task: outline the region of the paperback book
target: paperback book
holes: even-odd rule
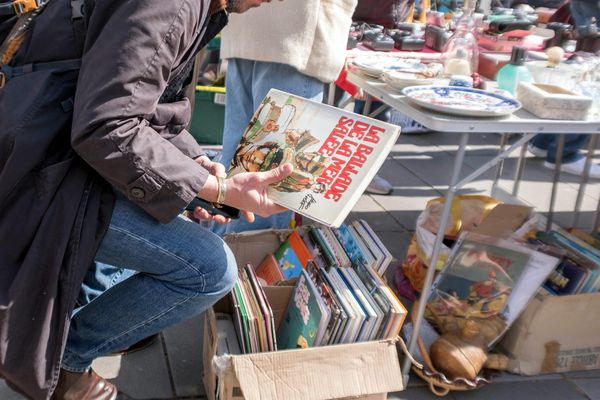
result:
[[[388,155],[400,132],[399,127],[280,91],[272,89],[259,106],[244,133],[234,155],[229,171],[228,177],[243,172],[267,171],[288,162],[294,166],[294,172],[282,181],[272,185],[269,189],[269,196],[274,202],[325,225],[337,227],[342,223]]]

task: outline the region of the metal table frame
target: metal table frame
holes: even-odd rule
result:
[[[435,113],[412,104],[405,96],[393,91],[384,83],[349,70],[347,79],[367,94],[363,115],[374,116],[381,112],[387,105],[405,114],[427,128],[437,131],[460,134],[460,142],[448,187],[440,224],[434,244],[430,265],[437,265],[444,234],[447,228],[452,202],[457,191],[490,169],[496,166],[496,172],[491,191],[495,190],[502,174],[503,162],[514,150],[521,147],[520,155],[513,183],[512,195],[517,196],[524,168],[528,141],[540,133],[559,134],[559,139],[548,223],[548,227],[551,226],[564,145],[565,141],[564,132],[572,132],[593,134],[590,142],[586,166],[577,198],[573,220],[576,224],[588,177],[589,170],[598,134],[600,134],[600,121],[572,121],[540,119],[524,110],[520,110],[508,117],[495,119],[459,117]],[[467,145],[470,134],[487,133],[501,133],[502,137],[498,154],[464,178],[459,181]],[[409,344],[410,353],[415,352],[417,336],[413,333],[419,332],[424,316],[426,302],[420,301]],[[435,268],[428,268],[421,296],[426,298],[431,289]],[[403,366],[404,384],[408,383],[411,361],[406,357]],[[373,97],[382,101],[385,105],[370,113]],[[508,136],[515,133],[523,135],[508,147]],[[600,220],[600,203],[599,201],[595,222],[597,228]]]

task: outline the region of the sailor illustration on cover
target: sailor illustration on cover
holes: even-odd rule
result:
[[[326,184],[314,182],[317,178],[329,164],[330,158],[314,151],[306,151],[307,148],[320,142],[308,130],[288,130],[283,133],[284,142],[269,141],[258,144],[249,144],[239,147],[234,157],[232,172],[237,173],[238,168],[251,172],[266,171],[273,169],[284,163],[291,163],[294,167],[293,174],[271,187],[275,190],[282,192],[299,192],[309,189],[316,193],[323,193],[327,188]]]

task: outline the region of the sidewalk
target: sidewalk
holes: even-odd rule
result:
[[[429,199],[443,194],[449,181],[458,141],[458,135],[433,133],[424,135],[402,135],[379,174],[393,183],[394,191],[391,196],[363,195],[348,219],[362,218],[368,221],[398,261],[403,259],[418,215]],[[201,381],[202,333],[202,318],[195,318],[163,332],[160,341],[148,349],[122,357],[110,357],[97,360],[93,367],[103,376],[109,378],[124,392],[136,399],[169,399],[188,400],[205,398]],[[600,399],[600,370],[595,371],[527,377],[503,374],[491,384],[479,390],[466,393],[453,393],[444,398],[451,400],[473,399],[500,400],[593,400]],[[528,158],[520,193],[521,198],[535,206],[538,212],[545,212],[548,208],[553,172],[543,167],[543,160]],[[500,137],[492,134],[471,137],[462,173],[463,178],[496,153]],[[558,191],[559,195],[556,205],[556,221],[563,226],[569,225],[577,193],[579,178],[563,174]],[[587,189],[582,208],[583,212],[579,220],[581,229],[591,229],[600,193],[600,182],[592,182]],[[389,395],[390,400],[416,400],[439,399],[430,393],[423,382],[414,377],[405,391]],[[469,186],[463,193],[489,194],[494,173],[493,169]],[[506,161],[500,187],[511,193],[510,178],[514,175],[517,153]],[[0,400],[21,400],[0,382]],[[390,268],[389,282],[393,282],[393,268]]]

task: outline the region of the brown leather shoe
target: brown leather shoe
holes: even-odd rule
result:
[[[117,388],[112,384],[98,375],[92,370],[82,373],[75,373],[66,371],[61,369],[58,385],[52,397],[53,400],[113,400],[117,399]]]

